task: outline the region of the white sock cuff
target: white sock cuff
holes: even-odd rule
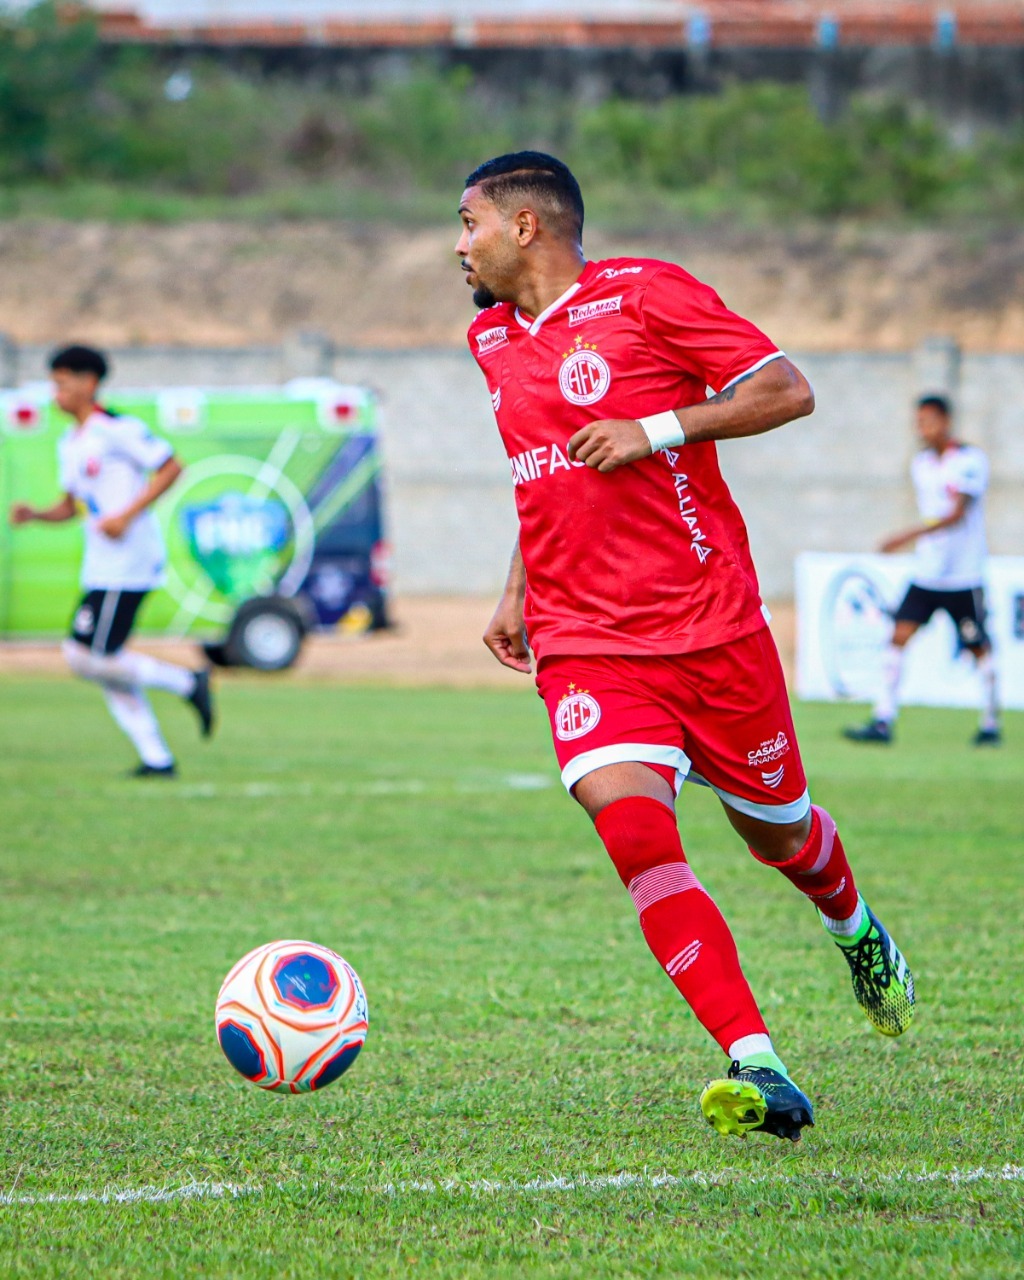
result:
[[[740,1061],[755,1054],[775,1053],[770,1037],[763,1033],[745,1035],[729,1045],[729,1057],[734,1060]]]
[[[853,914],[845,920],[838,920],[828,917],[819,909],[819,914],[825,928],[829,933],[839,937],[852,937],[861,928],[865,915],[864,900],[858,896],[857,906]]]

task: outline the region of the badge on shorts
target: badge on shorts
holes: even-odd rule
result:
[[[587,691],[578,689],[574,684],[569,684],[569,691],[559,701],[555,715],[555,734],[560,741],[569,741],[581,737],[595,728],[601,718],[601,710],[597,701]]]
[[[90,634],[94,628],[94,616],[92,608],[88,605],[84,605],[78,609],[75,615],[72,626],[72,631],[81,634]]]

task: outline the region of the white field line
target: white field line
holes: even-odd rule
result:
[[[999,1168],[906,1171],[863,1176],[833,1172],[745,1174],[734,1170],[715,1173],[694,1172],[681,1175],[625,1172],[602,1176],[552,1176],[529,1180],[477,1179],[410,1180],[391,1183],[359,1185],[314,1181],[305,1188],[312,1193],[327,1192],[339,1195],[370,1195],[389,1196],[411,1192],[453,1196],[510,1193],[529,1194],[568,1191],[611,1191],[672,1188],[786,1184],[797,1186],[811,1182],[841,1186],[852,1184],[859,1187],[907,1184],[944,1184],[957,1187],[981,1183],[1024,1182],[1024,1166],[1006,1164]],[[176,1186],[160,1187],[151,1185],[134,1188],[72,1193],[44,1193],[18,1192],[0,1193],[0,1206],[27,1206],[53,1204],[127,1204],[251,1197],[286,1188],[287,1183],[247,1184],[213,1181],[194,1181]]]
[[[348,796],[390,796],[436,794],[484,794],[499,791],[531,791],[548,789],[556,785],[556,779],[543,774],[509,774],[486,779],[460,781],[443,779],[432,782],[415,778],[393,778],[371,779],[350,783],[340,782],[315,785],[309,782],[278,782],[267,780],[218,784],[203,782],[181,785],[174,789],[173,798],[182,799],[250,798],[325,795]],[[154,793],[147,790],[147,804]],[[161,794],[171,795],[165,787]]]

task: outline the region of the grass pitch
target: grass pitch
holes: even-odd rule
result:
[[[836,814],[864,891],[910,957],[919,985],[919,1022],[901,1042],[874,1034],[852,1000],[845,966],[791,886],[745,854],[708,793],[688,787],[680,808],[684,842],[695,867],[726,913],[782,1054],[816,1105],[818,1125],[797,1148],[771,1138],[719,1139],[696,1108],[701,1083],[725,1065],[643,945],[632,906],[587,821],[559,788],[541,705],[530,693],[323,687],[244,679],[225,684],[221,733],[201,745],[185,708],[159,701],[183,770],[177,783],[122,780],[132,758],[93,689],[66,681],[0,682],[0,880],[2,1157],[0,1275],[331,1277],[401,1276],[1019,1276],[1022,1180],[1019,925],[1024,907],[1020,844],[1024,717],[1010,718],[1004,750],[969,750],[970,715],[909,711],[892,750],[860,749],[837,738],[850,709],[803,706],[797,717],[815,796]],[[341,950],[365,979],[372,1021],[366,1048],[349,1075],[321,1094],[291,1099],[262,1093],[231,1072],[212,1036],[213,997],[232,961],[274,936],[309,937]]]

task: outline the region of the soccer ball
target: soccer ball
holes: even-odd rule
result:
[[[244,1077],[264,1089],[293,1094],[321,1089],[335,1080],[350,1067],[364,1044],[368,1025],[368,1007],[363,987],[355,971],[341,956],[326,947],[306,941],[284,940],[268,943],[249,952],[228,973],[217,997],[215,1017],[217,1039],[230,1064]]]

